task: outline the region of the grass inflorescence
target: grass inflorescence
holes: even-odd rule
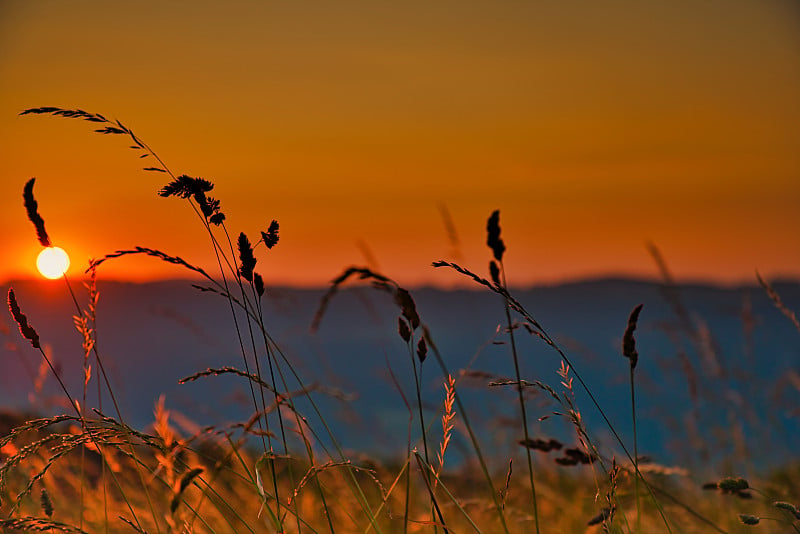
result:
[[[621,351],[628,366],[632,433],[627,439],[609,415],[580,359],[566,350],[527,309],[509,285],[498,209],[486,221],[486,244],[491,252],[487,278],[453,261],[435,261],[432,266],[450,270],[493,293],[503,307],[493,344],[507,346],[513,377],[471,368],[451,369],[412,292],[387,275],[367,267],[350,266],[332,280],[311,322],[311,332],[319,330],[337,295],[349,285],[369,285],[395,306],[396,343],[404,358],[400,363],[385,358],[391,381],[407,412],[407,426],[397,425],[395,440],[403,454],[386,459],[344,449],[320,406],[330,397],[346,403],[351,399],[331,385],[303,378],[297,359],[288,357],[269,331],[262,304],[266,291],[265,277],[259,273],[259,257],[279,245],[279,223],[274,219],[252,239],[244,232],[229,232],[220,200],[209,196],[215,185],[208,179],[173,173],[161,158],[125,124],[97,113],[44,106],[24,111],[23,115],[50,115],[93,123],[100,134],[126,137],[140,156],[155,162],[144,169],[166,177],[158,196],[185,201],[198,219],[217,261],[214,267],[201,266],[145,245],[117,250],[89,263],[86,304],[82,306],[65,276],[76,310],[73,320],[81,339],[84,381],[80,393],[70,391],[44,347],[48,326],[34,330],[14,289],[8,291],[8,309],[22,336],[36,350],[63,390],[65,413],[13,421],[0,438],[0,527],[7,531],[90,532],[444,532],[735,532],[742,528],[800,530],[797,472],[756,487],[743,477],[726,476],[702,486],[688,469],[661,465],[639,454],[634,370],[646,349],[634,339],[643,305],[635,305],[627,319],[620,317]],[[97,277],[106,261],[122,261],[130,255],[144,255],[202,277],[195,289],[222,299],[231,319],[231,347],[241,356],[241,365],[210,367],[176,379],[183,383],[228,377],[239,382],[249,399],[249,411],[238,421],[188,430],[177,423],[162,397],[155,407],[153,425],[142,430],[128,424],[97,345]],[[483,422],[464,401],[464,391],[476,385],[498,400],[513,391],[514,409],[498,408],[510,423],[513,435],[502,449],[484,437]],[[52,246],[30,180],[23,186],[23,205],[41,246]],[[695,328],[680,302],[659,252],[651,247],[670,290],[669,298],[693,343],[703,342],[702,329]],[[525,362],[531,358],[523,337],[542,347],[558,382],[529,374]],[[541,424],[551,418],[564,422],[568,438],[543,435]],[[778,308],[797,326],[796,317],[767,282],[758,280]],[[605,441],[586,422],[591,418],[604,425]],[[432,381],[445,386],[434,396],[425,385]],[[410,389],[397,376],[407,371],[414,381]],[[102,399],[111,398],[114,412],[108,416]],[[520,460],[527,465],[522,476],[513,468]],[[450,461],[454,447],[462,461]]]

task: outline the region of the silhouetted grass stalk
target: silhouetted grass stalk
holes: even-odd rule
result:
[[[501,295],[505,298],[511,309],[520,314],[530,324],[533,329],[531,333],[539,338],[556,351],[559,356],[572,370],[574,375],[608,428],[628,459],[633,463],[633,457],[621,438],[605,412],[581,375],[575,368],[571,360],[547,333],[543,328],[523,306],[523,305],[512,296],[509,291],[498,283],[493,283],[458,265],[450,262],[440,260],[433,263],[433,267],[448,267],[462,274],[471,278],[477,283],[486,287],[492,291]],[[640,477],[642,482],[652,497],[663,523],[668,532],[672,532],[661,505],[656,498],[651,487],[644,477]]]
[[[277,526],[279,530],[283,529],[279,510],[280,497],[273,453],[273,447],[268,414],[266,412],[266,402],[263,388],[258,388],[261,405],[261,409],[264,413],[264,420],[263,427],[259,416],[258,423],[260,429],[266,428],[266,432],[260,432],[266,458],[268,458],[273,489],[276,501],[276,513],[278,521]],[[249,338],[258,379],[263,381],[253,330],[253,324],[251,320],[251,315],[247,315],[247,325]],[[240,292],[242,302],[247,307],[248,301],[242,282],[242,272],[245,268],[243,257],[241,265],[234,273],[236,282]],[[232,314],[236,327],[237,333],[240,337],[241,349],[246,372],[250,373],[247,357],[233,306],[233,302],[229,299]],[[236,256],[230,236],[223,221],[222,226],[229,248],[231,256],[235,261]],[[277,410],[285,454],[288,454],[288,447],[286,441],[282,418],[280,409]],[[255,389],[252,381],[249,381],[254,408],[258,411],[259,407],[255,394]],[[270,373],[276,404],[278,399],[277,389],[274,374]],[[263,319],[259,308],[254,313],[256,320],[263,324]],[[210,235],[212,235],[210,224],[206,221],[206,227]],[[230,293],[226,282],[226,292]],[[271,368],[271,360],[268,355],[268,359]],[[249,243],[245,240],[249,248]]]
[[[786,306],[780,296],[768,282],[756,271],[756,277],[759,283],[773,302],[775,306],[782,314],[788,318],[800,333],[800,321],[794,311],[793,311]]]
[[[503,530],[506,534],[510,533],[509,532],[504,512],[504,506],[499,497],[499,492],[495,491],[494,484],[476,435],[456,387],[454,390],[454,401],[459,412],[462,421],[469,436],[472,447],[478,461],[480,469],[490,491],[490,496],[499,520]],[[423,325],[423,331],[428,346],[432,352],[441,370],[443,376],[449,376],[450,372],[445,363],[444,360],[427,327]]]
[[[51,241],[45,227],[45,223],[38,211],[38,205],[33,193],[35,178],[31,178],[25,185],[23,191],[24,205],[28,218],[34,226],[40,245],[47,247],[52,246]],[[85,352],[90,345],[114,406],[118,417],[123,420],[115,395],[109,381],[97,347],[96,340],[91,338],[88,332],[81,332],[84,339],[83,343]],[[137,472],[144,493],[148,501],[151,513],[158,532],[160,532],[159,525],[148,489],[140,470],[137,467]],[[82,317],[83,313],[65,271],[62,276],[78,315]],[[74,408],[78,404],[70,398],[65,387],[61,384]],[[98,388],[98,397],[102,399],[102,392]],[[130,451],[132,455],[136,454],[131,446]],[[96,446],[100,452],[100,444],[95,442]],[[48,359],[48,364],[55,375],[55,373]],[[133,519],[139,524],[135,514]],[[38,344],[38,335],[35,343]],[[80,414],[81,408],[77,408]],[[96,305],[96,301],[91,304]],[[85,382],[89,380],[85,377]]]
[[[638,360],[638,354],[635,341],[634,334],[637,324],[639,315],[644,305],[640,304],[631,312],[623,338],[622,347],[623,356],[629,360],[629,375],[633,434],[634,452],[633,458],[634,476],[634,486],[637,515],[636,523],[637,527],[637,532],[641,532],[641,516],[639,492],[639,479],[641,475],[639,470],[638,457],[638,449],[635,392],[635,370]]]
[[[56,379],[72,409],[76,412],[77,420],[80,424],[84,433],[88,436],[100,455],[103,462],[107,462],[101,444],[87,426],[87,421],[82,415],[79,405],[73,398],[40,343],[38,333],[28,324],[26,316],[22,313],[15,296],[13,289],[9,289],[8,296],[9,309],[23,336],[30,341],[33,347],[39,351],[51,372]],[[120,492],[123,499],[137,524],[140,525],[135,512],[124,491],[123,487],[114,473],[110,471],[112,478]],[[151,508],[156,526],[155,510]],[[149,497],[146,485],[144,485],[145,494]],[[16,502],[15,507],[20,503]],[[137,468],[137,473],[141,474]],[[143,478],[139,479],[143,482]]]
[[[507,290],[507,283],[503,257],[506,247],[500,235],[501,231],[499,224],[499,211],[495,210],[487,221],[487,245],[493,252],[493,258],[490,262],[490,273],[495,284]],[[504,300],[504,308],[511,347],[512,356],[517,384],[518,399],[523,429],[524,438],[526,442],[530,440],[525,402],[521,382],[521,375],[519,363],[519,359],[510,308],[507,300]],[[538,507],[532,455],[531,450],[526,447],[526,454],[535,526],[536,533],[540,532],[538,512]]]
[[[317,330],[333,297],[337,294],[341,285],[352,277],[357,277],[361,280],[371,280],[373,288],[394,293],[394,289],[402,289],[410,298],[410,294],[393,280],[378,273],[373,272],[369,268],[351,266],[345,270],[333,280],[329,289],[322,298],[311,325],[312,333]],[[468,434],[482,473],[487,485],[491,499],[503,530],[507,534],[509,532],[503,510],[496,491],[478,440],[456,387],[454,394],[454,400]],[[425,348],[433,353],[443,376],[451,375],[436,344],[427,326],[420,322],[419,326],[422,331],[422,337],[425,341]],[[404,338],[411,335],[411,324],[414,320],[409,308],[408,318],[404,315],[399,319],[400,335]]]
[[[140,157],[153,157],[156,161],[158,166],[148,167],[143,170],[162,173],[171,176],[172,180],[159,194],[164,197],[176,195],[186,199],[202,222],[211,240],[222,281],[220,293],[228,299],[242,355],[247,373],[250,374],[248,359],[234,307],[235,298],[232,297],[223,263],[239,282],[242,299],[240,304],[246,313],[248,324],[251,319],[259,320],[260,316],[258,312],[253,313],[239,279],[240,269],[236,267],[235,254],[229,259],[213,232],[212,225],[222,226],[229,248],[233,249],[230,237],[224,225],[225,216],[220,209],[218,201],[205,195],[214,185],[205,180],[184,175],[176,176],[152,149],[119,121],[112,121],[101,115],[89,113],[82,110],[69,110],[53,107],[42,107],[25,110],[20,114],[49,114],[70,118],[75,118],[95,123],[106,124],[103,128],[94,130],[98,133],[124,135],[129,137],[135,144],[129,148],[145,152]],[[210,279],[202,269],[198,269],[177,258],[171,258],[166,255],[145,248],[136,252],[156,252],[154,255],[192,269]],[[269,231],[261,234],[271,240],[277,241],[277,228],[270,227]],[[252,382],[250,382],[251,395],[255,409],[259,410]],[[259,326],[266,339],[270,339],[262,322]],[[273,487],[276,493],[276,501],[281,502],[277,493],[277,480],[273,480]],[[257,374],[260,378],[257,352],[254,351],[254,358],[257,365]],[[288,450],[284,432],[282,432],[284,447]],[[264,450],[272,449],[264,442]],[[261,431],[262,437],[271,433]],[[44,231],[40,239],[47,239]],[[108,254],[105,259],[117,256]],[[268,359],[271,359],[267,342]],[[272,476],[275,477],[275,470],[271,469]],[[282,426],[280,410],[278,416]]]

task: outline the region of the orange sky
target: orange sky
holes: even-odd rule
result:
[[[42,106],[77,107],[121,120],[158,152],[173,171],[212,179],[231,233],[245,232],[255,240],[273,217],[281,222],[281,243],[267,255],[260,253],[258,269],[270,283],[324,284],[348,265],[366,263],[366,249],[382,271],[404,284],[451,284],[457,275],[429,268],[431,260],[456,258],[482,273],[486,270],[485,222],[492,210],[500,208],[509,282],[524,285],[608,274],[657,275],[645,244],[656,243],[677,278],[753,282],[755,268],[770,277],[800,277],[800,9],[795,1],[726,0],[658,2],[399,2],[159,2],[39,1],[5,0],[0,5],[0,224],[3,229],[0,280],[32,275],[39,246],[21,203],[26,179],[37,177],[35,192],[52,241],[70,251],[76,277],[90,258],[137,245],[160,249],[211,269],[215,262],[202,226],[184,202],[155,195],[167,178],[140,170],[143,165],[125,138],[93,134],[90,123],[42,116],[17,116],[25,108]],[[100,277],[138,280],[185,275],[180,269],[149,259],[122,259],[104,264]],[[449,210],[461,244],[457,255],[449,241],[440,208]]]

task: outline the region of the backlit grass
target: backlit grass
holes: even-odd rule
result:
[[[28,317],[12,288],[8,293],[9,309],[23,339],[42,359],[62,387],[64,412],[40,416],[8,415],[0,431],[0,524],[4,529],[61,532],[515,532],[738,532],[756,529],[767,532],[800,531],[798,463],[753,481],[722,472],[716,480],[699,482],[689,468],[663,465],[638,456],[636,398],[647,393],[637,389],[635,371],[640,349],[634,336],[642,305],[630,302],[630,316],[619,317],[620,357],[607,365],[628,366],[633,437],[627,442],[612,423],[577,359],[568,353],[513,294],[506,281],[499,211],[492,212],[487,220],[488,278],[471,268],[443,260],[432,263],[447,276],[465,277],[496,296],[501,311],[496,342],[506,344],[515,376],[448,368],[440,345],[410,291],[390,277],[364,267],[349,267],[336,277],[321,300],[311,328],[318,328],[335,304],[336,295],[350,284],[368,285],[396,306],[396,342],[405,349],[405,364],[415,379],[413,388],[403,388],[389,367],[392,382],[407,411],[407,424],[397,425],[394,434],[406,453],[393,459],[344,450],[320,408],[330,391],[306,380],[270,333],[262,305],[266,289],[257,260],[279,244],[279,223],[274,220],[255,238],[228,230],[222,202],[211,196],[213,182],[173,172],[149,146],[120,122],[86,111],[44,107],[23,112],[75,118],[96,124],[98,133],[126,137],[149,164],[144,170],[164,175],[164,202],[183,202],[218,259],[215,266],[197,266],[166,252],[142,247],[113,251],[91,263],[85,293],[64,280],[75,305],[74,322],[83,342],[83,389],[71,392],[41,345],[48,326]],[[188,430],[177,423],[163,400],[154,407],[154,423],[146,428],[132,428],[114,393],[97,340],[97,280],[106,261],[123,261],[130,255],[142,255],[186,269],[203,280],[194,286],[231,313],[231,346],[241,356],[241,365],[203,369],[175,381],[202,381],[228,374],[240,380],[251,404],[251,417],[224,425]],[[507,413],[517,437],[501,451],[481,437],[484,421],[470,413],[460,395],[466,381],[479,379],[486,390],[513,390],[516,407]],[[519,362],[528,356],[517,342],[527,336],[542,344],[558,382],[524,374]],[[52,244],[30,180],[23,186],[24,207],[43,247]],[[562,419],[571,431],[570,442],[531,434],[532,421],[553,417]],[[595,414],[621,454],[614,455],[591,434],[585,414]],[[449,445],[456,432],[467,446],[464,461],[448,464]],[[797,320],[770,285],[758,277],[770,297],[790,320]],[[427,394],[422,384],[435,376],[442,385],[437,397]],[[532,391],[546,396],[553,410],[530,401]]]

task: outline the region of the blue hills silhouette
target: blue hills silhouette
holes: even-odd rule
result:
[[[626,279],[598,279],[512,291],[569,357],[608,416],[630,451],[632,446],[628,360],[621,354],[621,341],[630,312],[637,304],[644,304],[635,334],[639,358],[635,373],[639,451],[659,464],[708,469],[767,469],[794,459],[800,436],[800,334],[758,285],[730,287],[696,284],[666,287],[657,282]],[[153,407],[162,394],[176,421],[192,421],[201,427],[247,420],[253,412],[252,396],[244,378],[231,375],[205,377],[182,385],[177,381],[207,368],[245,367],[229,305],[221,295],[199,291],[184,280],[135,284],[100,280],[96,342],[126,422],[144,430],[153,420]],[[384,459],[404,456],[410,416],[407,403],[416,402],[409,350],[397,332],[398,308],[389,296],[363,285],[343,289],[332,299],[316,333],[308,330],[325,289],[271,288],[263,299],[266,327],[313,397],[338,441],[348,450]],[[514,376],[502,298],[482,290],[411,289],[419,312],[457,385],[457,391],[486,451],[502,465],[510,455],[520,453],[522,436],[516,393],[510,386],[488,386],[491,381]],[[21,308],[41,337],[74,397],[81,397],[83,356],[81,337],[73,325],[74,304],[62,282],[10,281]],[[9,314],[0,323],[4,337],[3,372],[0,378],[0,410],[46,415],[65,412],[63,396],[50,375],[39,392],[34,390],[41,357],[19,334]],[[521,327],[515,329],[524,380],[543,382],[562,392],[558,353]],[[531,437],[576,442],[574,428],[559,414],[565,411],[538,388],[527,388]],[[445,377],[431,355],[420,368],[426,421],[434,438],[439,432]],[[575,402],[592,437],[606,454],[622,457],[623,451],[576,380],[573,384]],[[457,463],[469,458],[469,444],[458,416],[449,462]],[[773,283],[789,309],[800,309],[800,282]],[[309,403],[297,396],[297,407],[319,433],[320,446],[328,441]],[[91,384],[89,407],[98,407],[95,384]],[[287,374],[288,391],[297,391],[301,385]],[[73,284],[80,303],[86,300],[80,284]],[[106,396],[102,412],[116,417]],[[420,434],[416,421],[411,430],[413,442]],[[251,343],[243,329],[248,355]]]

